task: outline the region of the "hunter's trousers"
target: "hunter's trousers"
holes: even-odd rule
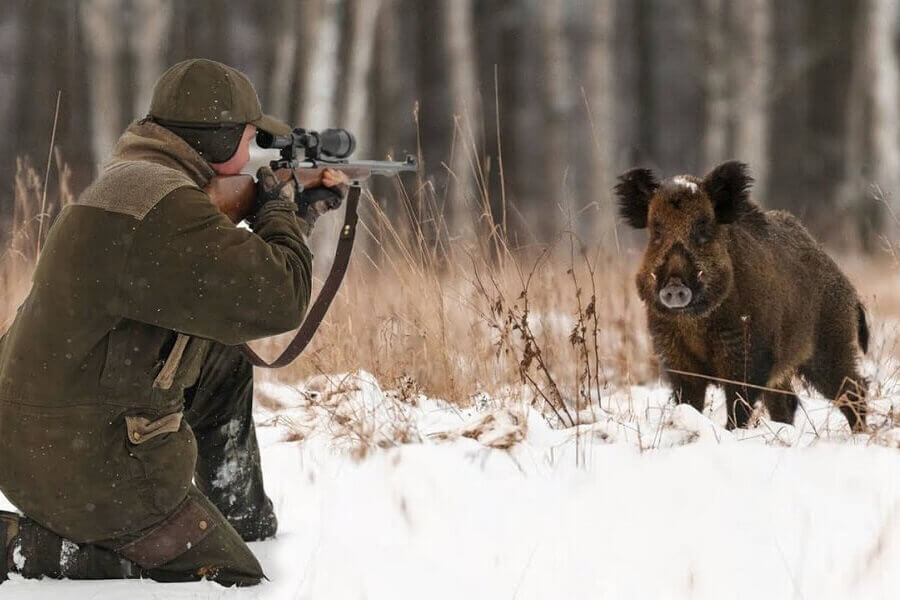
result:
[[[192,430],[197,442],[197,456],[193,485],[184,501],[162,521],[144,530],[119,538],[76,545],[26,517],[20,520],[19,534],[13,545],[17,572],[28,578],[113,579],[145,577],[160,581],[190,581],[206,577],[225,585],[255,585],[264,577],[262,568],[244,541],[266,539],[275,534],[277,523],[271,502],[264,492],[259,450],[252,416],[253,368],[236,347],[212,343],[205,357],[197,383],[185,391],[184,421]]]

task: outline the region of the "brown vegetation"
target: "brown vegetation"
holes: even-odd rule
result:
[[[442,218],[442,201],[427,183],[412,193],[398,183],[396,204],[390,211],[370,196],[361,234],[370,237],[372,251],[358,251],[338,298],[307,352],[290,367],[272,372],[257,371],[257,377],[293,383],[308,376],[351,372],[360,368],[372,373],[385,387],[417,391],[465,405],[481,394],[530,401],[564,426],[585,422],[584,415],[603,408],[606,393],[623,385],[654,382],[659,378],[641,304],[634,290],[633,277],[638,257],[635,251],[598,251],[594,240],[579,240],[568,230],[559,234],[554,245],[513,247],[502,229],[486,226],[495,220],[486,197],[467,199],[471,235],[453,236]],[[899,358],[900,291],[896,290],[897,268],[887,253],[882,261],[848,258],[846,265],[872,312],[873,349],[869,356],[887,367],[876,378],[873,394],[895,393],[889,358]],[[0,260],[0,283],[3,291],[0,318],[4,330],[26,292],[37,249],[38,214],[42,196],[42,177],[23,159],[18,172],[15,236]],[[58,182],[49,195],[45,212],[51,216],[72,199],[64,166],[57,155]],[[253,343],[266,356],[273,357],[292,333],[279,338]],[[323,219],[320,227],[337,226],[339,218]]]

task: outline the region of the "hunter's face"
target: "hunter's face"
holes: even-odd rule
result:
[[[221,163],[211,163],[213,170],[219,175],[234,175],[239,174],[249,161],[250,155],[250,145],[256,134],[256,127],[248,123],[245,127],[241,141],[235,153],[228,161]]]

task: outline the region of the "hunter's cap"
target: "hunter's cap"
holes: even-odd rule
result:
[[[290,134],[291,128],[280,120],[262,113],[260,102],[252,84],[246,76],[238,70],[216,61],[205,59],[190,59],[172,65],[155,84],[149,112],[152,117],[175,125],[190,126],[204,126],[233,125],[249,123],[264,131],[278,135]]]

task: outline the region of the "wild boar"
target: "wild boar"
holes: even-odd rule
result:
[[[869,332],[864,309],[852,284],[794,216],[781,210],[763,211],[748,197],[752,179],[745,164],[733,161],[719,165],[703,178],[684,175],[659,182],[651,170],[636,168],[622,174],[616,187],[620,216],[635,229],[649,229],[649,238],[636,278],[637,290],[645,306],[654,349],[672,385],[675,402],[685,402],[702,412],[707,385],[722,384],[726,395],[727,428],[745,427],[760,395],[773,421],[792,423],[799,402],[790,384],[796,374],[838,406],[854,431],[865,430],[867,384],[858,369],[858,353],[867,351]]]

